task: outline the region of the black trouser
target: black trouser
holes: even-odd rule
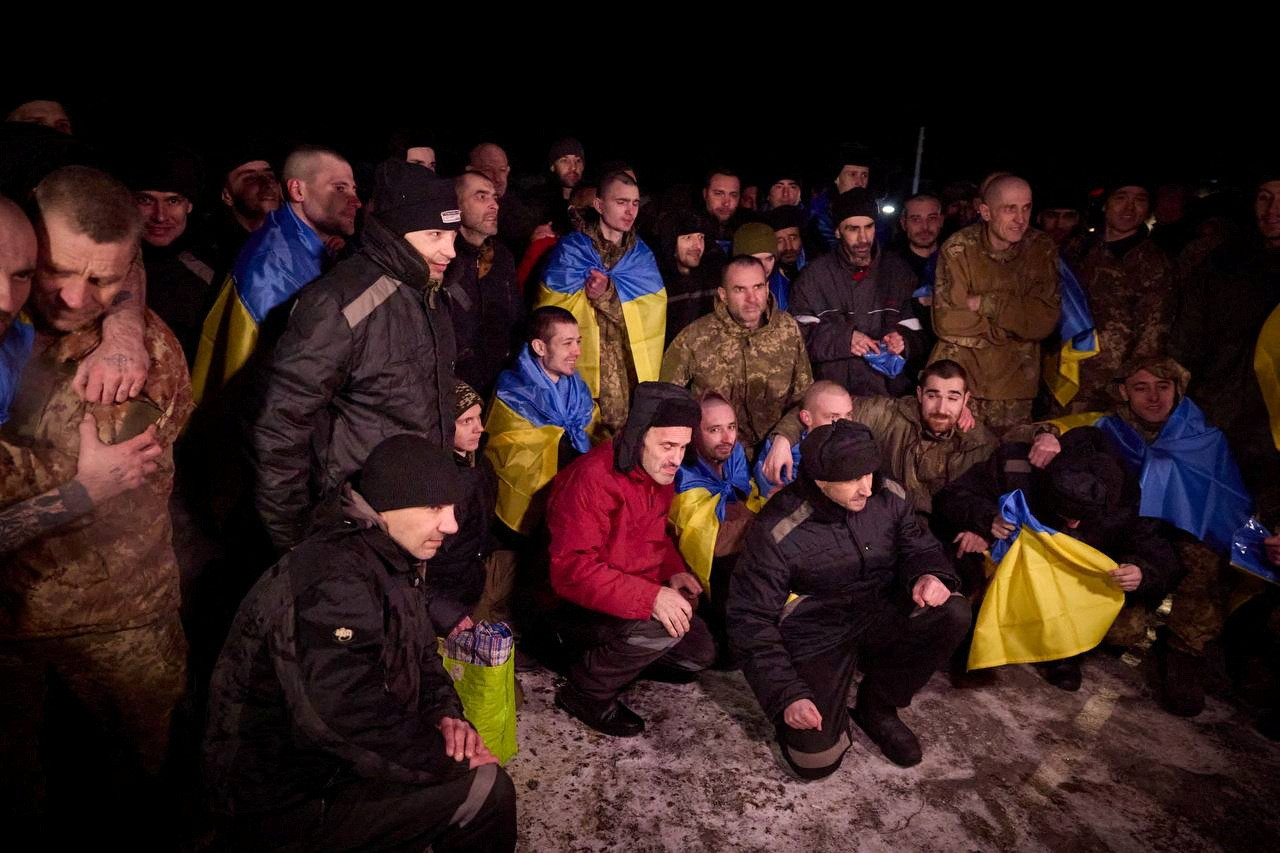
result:
[[[229,824],[228,850],[287,850],[308,851],[351,850],[422,851],[429,847],[434,851],[511,851],[516,844],[516,794],[509,776],[498,765],[486,765],[456,779],[430,786],[360,779],[336,785],[317,798],[285,811],[242,817]]]
[[[785,612],[779,626],[797,674],[811,689],[824,725],[820,731],[794,729],[780,721],[776,733],[784,756],[798,774],[811,779],[828,775],[838,768],[851,742],[849,734],[848,696],[856,667],[865,673],[858,691],[858,705],[870,709],[904,708],[960,643],[971,621],[971,609],[966,598],[954,593],[944,606],[884,612],[859,634],[854,634],[836,646],[814,654],[811,647],[812,627],[805,624],[807,610],[811,613],[828,605],[808,598],[799,599]]]
[[[560,632],[571,657],[568,673],[569,684],[585,699],[604,703],[611,702],[651,664],[657,663],[691,671],[706,669],[715,659],[714,643],[704,622],[695,615],[691,620],[690,630],[681,638],[671,637],[662,625],[654,620],[629,620],[568,605],[561,611]]]

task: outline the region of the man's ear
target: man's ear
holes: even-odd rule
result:
[[[812,415],[807,410],[801,409],[799,413],[799,418],[806,429],[811,429],[813,420]]]
[[[547,348],[545,342],[536,338],[531,341],[530,346],[537,357],[545,357],[547,354]]]
[[[285,188],[289,201],[300,203],[303,201],[304,189],[304,182],[296,178],[285,181]]]
[[[1121,399],[1125,402],[1129,402],[1130,398],[1129,393],[1126,386],[1122,383],[1117,384],[1118,389]]]

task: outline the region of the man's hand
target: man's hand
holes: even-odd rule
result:
[[[452,639],[458,634],[463,631],[474,627],[474,623],[470,616],[464,616],[448,635],[448,639]]]
[[[891,353],[901,356],[905,352],[906,342],[900,333],[895,331],[889,333],[884,337],[883,342]]]
[[[925,574],[918,578],[912,588],[912,599],[919,607],[936,607],[945,604],[951,596],[950,590],[932,574]]]
[[[145,348],[145,310],[131,308],[128,301],[145,292],[145,271],[139,258],[134,260],[117,300],[121,307],[109,309],[102,323],[102,340],[98,347],[79,364],[72,387],[81,398],[90,403],[119,403],[138,395],[144,387],[150,366],[150,358]]]
[[[977,422],[969,405],[967,404],[963,406],[957,420],[957,426],[963,432],[968,432],[976,426]]]
[[[785,723],[793,729],[802,730],[810,729],[821,730],[822,726],[822,719],[821,715],[812,701],[808,699],[798,699],[793,702],[785,709],[783,718]]]
[[[497,762],[497,758],[490,752],[477,732],[467,721],[449,717],[442,717],[437,726],[444,739],[446,753],[456,761],[469,760],[471,768]]]
[[[972,553],[982,553],[987,550],[990,546],[989,542],[978,534],[968,531],[959,534],[953,539],[953,543],[958,545],[955,557],[959,558]]]
[[[1111,579],[1123,590],[1127,592],[1137,589],[1142,579],[1142,570],[1134,564],[1124,563],[1119,565],[1116,569],[1109,572]]]
[[[1033,467],[1044,469],[1061,450],[1061,445],[1058,438],[1050,433],[1045,432],[1035,436],[1029,455],[1029,462]]]
[[[859,331],[853,331],[851,338],[851,347],[850,351],[852,355],[860,357],[865,356],[868,352],[879,353],[880,349],[878,342],[863,333]]]
[[[550,221],[539,225],[534,229],[531,235],[530,242],[535,242],[541,239],[552,238],[556,237],[555,232]]]
[[[969,311],[977,313],[980,309],[981,305],[981,296],[969,296],[966,301],[966,306]]]
[[[585,283],[585,288],[586,294],[589,299],[597,299],[604,293],[608,285],[609,280],[607,275],[596,269],[592,269],[589,274]]]
[[[1267,559],[1274,565],[1280,565],[1280,533],[1264,539],[1264,545]]]
[[[689,631],[692,614],[692,606],[688,599],[677,589],[663,585],[659,590],[651,611],[651,617],[661,623],[670,636],[679,638]]]
[[[91,414],[86,414],[79,425],[80,448],[75,479],[84,487],[91,501],[96,505],[110,498],[141,485],[147,476],[155,472],[158,467],[156,460],[164,450],[156,440],[156,425],[151,425],[143,433],[117,445],[106,445],[99,440],[95,420]]]
[[[791,450],[791,444],[789,439],[781,435],[775,435],[769,452],[766,456],[762,468],[762,472],[766,480],[776,486],[782,485],[794,476],[794,462]]]
[[[696,603],[702,592],[702,587],[696,576],[688,572],[681,572],[668,579],[667,585],[681,593],[690,601],[691,605],[696,607]]]
[[[991,527],[991,533],[993,538],[1002,540],[1006,539],[1013,533],[1015,528],[1013,524],[1005,519],[997,513],[993,520]]]

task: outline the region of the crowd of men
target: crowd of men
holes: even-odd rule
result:
[[[1205,707],[1206,646],[1223,641],[1242,687],[1273,703],[1255,665],[1275,648],[1276,590],[1231,567],[1234,521],[1280,522],[1280,172],[1258,175],[1242,217],[1196,215],[1190,188],[1118,172],[1095,198],[1001,173],[908,197],[893,222],[883,212],[873,151],[843,145],[815,185],[805,169],[764,162],[760,179],[717,165],[693,193],[648,194],[631,163],[595,164],[577,139],[556,140],[533,180],[517,181],[499,143],[479,141],[456,174],[442,175],[431,140],[408,138],[358,186],[352,162],[331,148],[302,144],[282,158],[250,141],[209,161],[174,146],[113,162],[68,141],[74,126],[57,101],[28,101],[7,114],[0,221],[0,722],[7,815],[29,821],[52,815],[45,763],[61,734],[45,700],[71,700],[118,749],[122,790],[159,791],[177,714],[200,720],[207,804],[232,845],[510,849],[516,840],[515,788],[465,716],[435,644],[492,620],[515,628],[521,667],[541,662],[564,674],[555,705],[606,736],[640,736],[646,725],[620,698],[637,679],[690,682],[705,668],[741,669],[796,776],[819,779],[837,770],[858,728],[896,765],[919,763],[923,746],[899,713],[939,668],[960,688],[980,687],[990,670],[968,668],[975,619],[999,554],[1026,529],[1058,531],[1114,561],[1103,579],[1125,601],[1102,646],[1124,651],[1157,627],[1161,703],[1187,717]],[[1197,499],[1217,513],[1200,527],[1181,521],[1163,464],[1198,470],[1205,452],[1217,460]],[[1068,691],[1081,687],[1080,653],[1039,662],[1046,681]],[[173,524],[213,543],[180,571]],[[1261,543],[1270,565],[1280,564],[1280,536]]]

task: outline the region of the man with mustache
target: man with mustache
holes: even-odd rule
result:
[[[616,438],[601,443],[568,466],[554,480],[546,517],[550,535],[550,582],[563,603],[555,615],[557,630],[570,654],[567,684],[557,692],[556,705],[598,731],[618,738],[640,735],[645,721],[617,699],[623,690],[646,671],[657,680],[689,681],[714,659],[714,645],[705,623],[692,612],[701,588],[666,532],[667,516],[674,495],[676,474],[701,417],[700,407],[684,389],[667,383],[647,382],[637,385],[628,419]]]
[[[457,345],[457,358],[454,371],[459,380],[468,384],[485,400],[490,396],[497,377],[521,343],[523,304],[517,283],[515,262],[509,250],[497,239],[499,215],[498,195],[493,180],[478,172],[469,170],[458,176],[455,183],[461,218],[455,249],[457,256],[450,262],[444,278],[444,289],[450,300],[450,309]]]
[[[1032,195],[1030,186],[1022,179],[1005,173],[987,183],[979,210],[981,221],[961,229],[943,244],[938,265],[932,307],[934,330],[939,339],[929,360],[949,359],[967,370],[973,413],[999,437],[1014,426],[1029,421],[1032,401],[1038,390],[1042,368],[1040,342],[1057,328],[1060,306],[1057,247],[1049,237],[1030,226]]]

